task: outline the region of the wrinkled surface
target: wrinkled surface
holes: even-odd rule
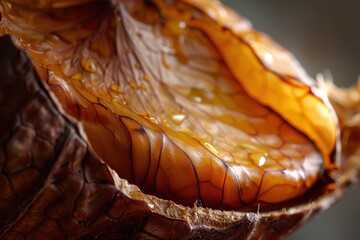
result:
[[[270,212],[220,211],[196,206],[186,207],[142,193],[137,187],[120,178],[109,166],[109,162],[104,162],[98,157],[100,153],[92,141],[79,120],[90,119],[93,128],[110,123],[113,118],[103,119],[98,116],[108,116],[114,102],[106,97],[89,99],[80,97],[94,94],[90,88],[79,88],[83,92],[74,94],[76,78],[81,82],[89,79],[82,76],[94,72],[93,62],[79,59],[72,61],[74,69],[59,69],[66,57],[53,62],[57,57],[74,56],[84,39],[88,39],[90,31],[80,31],[71,36],[73,25],[64,23],[75,21],[80,24],[87,21],[89,30],[98,25],[97,18],[92,22],[83,14],[73,18],[69,14],[66,22],[53,25],[51,30],[60,34],[48,42],[48,27],[40,24],[46,15],[36,16],[44,11],[29,10],[36,12],[31,19],[37,22],[39,28],[31,28],[32,22],[21,21],[21,17],[3,18],[0,31],[7,33],[13,31],[19,34],[26,29],[23,36],[13,38],[17,45],[23,47],[33,59],[43,83],[39,79],[24,56],[18,57],[18,52],[1,38],[0,43],[7,52],[1,55],[0,68],[0,137],[1,142],[0,163],[0,238],[6,239],[275,239],[284,237],[306,222],[317,213],[327,208],[340,198],[344,188],[357,179],[359,172],[359,158],[358,141],[359,133],[358,108],[359,90],[355,88],[347,91],[330,88],[330,96],[338,114],[343,132],[348,132],[342,138],[344,162],[338,172],[336,184],[323,182],[310,189],[304,196],[290,203],[274,207]],[[122,124],[137,134],[129,134],[141,138],[144,129],[148,132],[158,126],[162,132],[167,127],[162,118],[153,119],[151,115],[142,115],[134,111],[136,103],[133,110],[121,112],[135,118],[128,118],[112,113]],[[57,11],[51,7],[73,6],[81,1],[17,1],[30,5],[42,7],[53,14]],[[99,17],[113,7],[104,2],[93,3],[75,10],[95,14]],[[216,155],[222,153],[217,145],[207,145],[200,139],[195,140],[207,148],[206,152]],[[226,77],[221,86],[236,82],[230,70],[226,68],[222,72]],[[260,100],[245,94],[239,95],[254,100],[254,105],[271,113],[269,108],[263,107]],[[130,19],[146,22],[141,11]],[[188,59],[177,55],[170,63],[185,61],[188,65]],[[208,8],[209,15],[221,23],[223,14],[212,14]],[[246,29],[250,26],[246,23],[231,27],[241,30]],[[5,2],[1,2],[1,11],[11,11]],[[57,48],[50,51],[52,44],[68,43]],[[44,45],[36,45],[29,36],[36,38]],[[301,136],[309,143],[311,142],[296,130],[293,136]],[[195,99],[191,103],[198,108],[202,104]],[[157,23],[158,19],[147,19],[147,24]],[[118,85],[109,88],[120,94]],[[144,76],[145,81],[154,82],[154,78]],[[224,62],[215,60],[216,66],[223,66]],[[82,114],[92,113],[88,109],[97,111],[84,118]],[[282,123],[287,124],[281,117],[274,114]],[[103,50],[112,45],[102,45],[98,42]],[[19,23],[10,29],[11,21]],[[128,90],[133,89],[134,84],[128,83]],[[41,34],[26,35],[40,30]],[[26,20],[26,15],[26,8],[21,10]],[[351,97],[339,100],[339,95]],[[221,102],[226,106],[232,99]],[[115,24],[121,19],[113,18]],[[108,99],[108,108],[103,107]],[[58,11],[60,17],[65,12]],[[165,85],[165,80],[161,80],[161,85]],[[139,122],[147,128],[139,127]],[[190,135],[186,129],[183,134]],[[17,11],[14,4],[12,10]],[[50,89],[51,98],[47,93]],[[219,107],[217,102],[213,107]],[[218,57],[223,55],[213,54]]]
[[[287,52],[274,44],[267,37],[253,31],[246,21],[211,1],[214,5],[204,4],[199,10],[182,2],[167,3],[163,1],[146,2],[140,1],[120,1],[112,5],[107,2],[93,2],[64,8],[61,1],[51,7],[39,4],[34,9],[15,4],[2,3],[4,14],[3,31],[15,35],[16,44],[28,52],[33,60],[42,79],[46,81],[59,100],[65,112],[81,122],[88,141],[95,153],[122,177],[137,185],[145,192],[189,206],[196,204],[217,208],[244,208],[282,202],[300,196],[314,185],[322,174],[322,157],[328,170],[334,167],[329,155],[335,151],[336,138],[335,121],[325,103],[313,92],[317,90],[297,63]],[[227,18],[238,19],[238,24],[228,25],[229,30],[220,25],[224,22],[229,22]],[[283,104],[279,104],[277,99],[282,99]]]
[[[94,155],[79,135],[77,128],[58,111],[24,55],[20,55],[7,39],[2,38],[0,42],[2,49],[8,49],[7,54],[0,57],[0,69],[2,74],[0,78],[1,101],[0,114],[8,118],[1,118],[1,129],[0,134],[2,146],[0,169],[1,186],[0,191],[0,212],[1,222],[0,239],[153,239],[275,239],[288,235],[296,227],[305,222],[319,211],[328,207],[341,195],[342,187],[328,192],[320,191],[324,195],[317,199],[319,192],[296,207],[270,213],[249,213],[218,211],[202,208],[188,208],[141,193],[138,188],[130,185],[124,180],[114,178],[111,170]],[[15,150],[18,154],[18,159],[10,156]],[[40,147],[48,153],[38,155]],[[17,145],[9,145],[11,141],[16,141]],[[349,182],[344,180],[340,186]]]
[[[0,39],[0,46],[9,49],[5,59],[3,54],[0,60],[1,78],[0,84],[1,96],[0,114],[8,118],[2,118],[0,137],[2,145],[0,167],[0,214],[1,220],[0,235],[1,239],[215,239],[246,239],[253,234],[270,234],[267,236],[276,236],[278,230],[275,222],[268,226],[264,225],[256,215],[238,214],[231,217],[233,222],[228,230],[213,226],[220,226],[228,216],[221,216],[221,212],[209,215],[209,210],[185,209],[169,202],[160,206],[175,215],[170,216],[156,206],[160,200],[153,202],[135,188],[122,181],[115,183],[109,168],[93,155],[79,135],[75,126],[59,113],[37,77],[29,62],[22,53],[19,58],[18,51],[5,39]],[[298,222],[302,215],[285,217],[292,223]],[[191,226],[188,219],[193,219]],[[174,220],[176,214],[180,215]]]
[[[177,239],[188,235],[191,229],[184,221],[172,220],[151,212],[150,208],[146,202],[133,200],[117,189],[108,168],[89,152],[85,143],[78,134],[75,127],[58,112],[43,88],[30,65],[29,61],[22,54],[19,60],[17,52],[5,39],[1,39],[1,45],[11,49],[7,59],[2,58],[0,68],[2,72],[0,84],[2,91],[7,90],[6,98],[2,98],[0,110],[2,116],[8,116],[7,120],[2,118],[0,135],[2,143],[1,165],[0,212],[1,220],[0,235],[1,239],[140,239],[146,238],[157,239]],[[214,230],[216,235],[225,237],[239,230],[234,230],[226,232]],[[205,234],[202,229],[192,231],[191,235],[199,237]],[[255,225],[245,218],[237,224],[249,226]],[[160,232],[162,228],[173,229],[172,231]],[[250,231],[242,233],[245,237]],[[14,152],[19,154],[14,158]]]

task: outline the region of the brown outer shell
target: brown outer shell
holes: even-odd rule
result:
[[[7,49],[7,53],[1,55],[0,91],[2,96],[0,110],[2,116],[0,133],[2,148],[0,154],[0,232],[1,239],[179,239],[276,239],[284,237],[306,222],[319,212],[329,207],[341,197],[345,187],[357,180],[359,151],[352,150],[344,169],[340,174],[335,188],[326,187],[317,189],[310,198],[303,197],[298,204],[276,211],[261,213],[251,213],[231,211],[221,211],[197,207],[189,208],[142,193],[138,188],[117,177],[116,173],[98,159],[92,153],[78,132],[76,125],[61,114],[37,76],[29,60],[22,54],[18,58],[18,51],[4,38],[0,40],[2,49]],[[15,151],[23,158],[13,158],[10,153]],[[26,153],[30,150],[32,154],[28,159]]]

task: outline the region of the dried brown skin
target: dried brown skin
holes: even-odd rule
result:
[[[110,174],[108,169],[88,153],[86,146],[69,122],[61,118],[50,101],[49,104],[44,104],[44,108],[48,109],[50,104],[52,110],[48,110],[50,116],[54,116],[65,125],[59,128],[62,136],[57,143],[64,146],[74,146],[69,152],[78,150],[79,158],[71,158],[66,155],[66,150],[58,150],[68,159],[63,159],[59,157],[48,175],[48,179],[42,187],[42,181],[34,177],[40,188],[39,192],[43,193],[46,189],[62,189],[67,199],[81,199],[77,201],[67,200],[68,206],[72,211],[64,211],[66,216],[59,214],[57,204],[51,205],[50,201],[46,200],[42,206],[35,206],[42,195],[32,192],[22,198],[24,202],[28,199],[35,199],[25,206],[29,207],[20,211],[25,216],[17,220],[13,217],[16,213],[4,213],[5,219],[12,219],[13,223],[7,223],[7,234],[17,235],[13,232],[24,232],[24,218],[29,215],[35,220],[37,215],[46,219],[42,226],[33,232],[29,230],[23,233],[31,238],[37,233],[39,238],[41,233],[48,231],[50,235],[59,234],[59,239],[67,237],[74,238],[82,236],[87,239],[93,236],[104,239],[124,239],[129,238],[142,239],[146,238],[167,239],[188,238],[193,239],[202,238],[240,239],[255,238],[272,239],[289,234],[288,230],[297,225],[300,221],[304,221],[323,208],[327,207],[337,199],[341,193],[342,187],[355,179],[354,175],[347,171],[351,165],[344,169],[343,175],[339,179],[337,188],[328,192],[326,186],[314,190],[313,195],[307,196],[296,202],[296,206],[283,211],[258,214],[249,214],[238,212],[221,212],[197,208],[186,208],[139,193],[136,189],[129,190],[125,183],[115,187],[113,181],[116,176]],[[96,204],[83,208],[82,203],[86,197],[92,199],[91,191],[99,191],[106,184],[103,196],[108,198],[95,200]],[[57,165],[66,166],[67,161],[72,162],[72,168],[65,171],[73,171],[76,178],[68,177],[63,179],[64,168],[58,169]],[[60,178],[66,182],[71,180],[78,189],[65,189],[66,184],[61,181],[53,181]],[[31,128],[22,127],[27,130],[29,139],[20,139],[26,143],[31,142],[33,137]],[[92,182],[101,183],[101,187],[90,190],[85,186]],[[78,141],[79,147],[66,143],[66,137],[69,142],[72,137]],[[133,217],[131,222],[138,227],[131,228],[120,223],[130,222],[128,217]],[[93,169],[95,177],[89,172],[89,176],[80,174],[87,169]],[[134,203],[129,210],[138,212],[135,217],[124,209],[128,210],[129,203]],[[104,176],[98,177],[99,167],[104,168]],[[177,232],[162,231],[165,225]],[[13,91],[14,97],[22,98],[21,93]],[[14,104],[13,113],[19,112],[18,104]],[[15,122],[10,117],[7,121],[10,127]],[[125,196],[129,191],[133,193],[131,199]],[[73,225],[65,227],[64,222],[73,222]],[[110,202],[114,203],[112,211],[108,210]],[[39,99],[48,99],[45,92]],[[57,197],[56,192],[49,192],[52,197]],[[17,89],[20,83],[16,82],[12,85]],[[35,127],[35,135],[42,132]],[[32,81],[28,78],[25,83],[31,85]],[[52,165],[49,157],[45,163]],[[44,227],[47,223],[55,228]],[[54,206],[52,214],[49,205]],[[32,101],[24,100],[31,106]],[[14,167],[21,168],[20,162]],[[5,99],[14,99],[8,95]],[[28,92],[25,96],[35,94]],[[202,230],[196,227],[202,225]],[[25,161],[24,165],[28,166],[28,162]],[[138,201],[134,199],[147,200],[145,201]],[[6,69],[13,69],[7,65]],[[13,129],[6,126],[6,130]],[[79,207],[74,209],[74,204]],[[18,139],[16,133],[14,139]],[[6,200],[12,203],[16,201]],[[122,220],[119,224],[118,218]],[[115,226],[108,223],[113,222]],[[49,167],[43,170],[48,171]],[[123,192],[118,191],[119,187]],[[3,205],[8,206],[9,202]],[[62,231],[55,230],[62,228]],[[82,166],[77,168],[73,166]]]

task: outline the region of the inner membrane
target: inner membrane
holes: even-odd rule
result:
[[[322,165],[321,155],[312,142],[272,110],[260,104],[258,100],[249,96],[231,73],[224,61],[205,33],[195,27],[188,26],[181,18],[165,19],[158,15],[155,9],[148,6],[145,10],[135,4],[119,5],[110,9],[98,28],[77,44],[67,34],[75,34],[75,30],[62,36],[50,33],[42,43],[34,42],[27,46],[28,39],[18,39],[18,45],[27,50],[36,64],[40,75],[46,81],[66,112],[81,121],[86,137],[94,152],[122,177],[140,187],[142,191],[189,206],[200,202],[202,206],[222,208],[242,208],[261,204],[266,205],[289,200],[301,195],[315,183],[321,173]],[[52,47],[40,54],[33,50],[46,43]],[[196,18],[206,18],[196,11]],[[286,99],[279,99],[279,104],[286,104]],[[257,98],[263,97],[260,91]],[[264,87],[263,92],[271,90]],[[174,10],[174,14],[182,14]],[[242,64],[247,64],[245,58]]]

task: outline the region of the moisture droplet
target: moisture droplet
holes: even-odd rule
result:
[[[111,90],[112,91],[118,93],[122,93],[122,91],[121,87],[117,84],[112,84],[110,88]]]
[[[145,74],[143,78],[145,81],[150,81],[151,79],[150,75],[149,74]]]
[[[206,148],[216,156],[219,158],[221,158],[220,154],[219,153],[215,147],[209,143],[207,142],[205,142],[204,145]]]
[[[168,21],[167,24],[168,29],[174,34],[176,35],[180,35],[183,34],[186,27],[186,23],[183,21]]]
[[[158,124],[158,121],[153,117],[149,114],[141,114],[140,116],[149,121],[155,124]]]
[[[81,65],[86,71],[91,73],[95,73],[96,69],[96,66],[94,62],[89,59],[85,58],[82,58],[80,61]]]
[[[158,124],[158,122],[155,118],[151,117],[148,119],[148,120],[153,123],[156,124]]]
[[[80,73],[76,73],[72,75],[71,78],[71,79],[76,80],[81,80],[82,78],[82,74]]]
[[[252,153],[251,152],[250,157],[253,161],[254,163],[260,167],[264,166],[266,162],[266,158],[263,154],[259,153]]]
[[[188,98],[194,100],[194,101],[199,103],[210,104],[217,103],[217,100],[213,97],[215,97],[213,93],[211,92],[206,91],[202,89],[196,88],[191,88],[188,94]]]
[[[179,125],[183,122],[186,117],[186,115],[179,113],[181,114],[172,114],[171,117],[172,122],[173,122],[177,125]]]
[[[120,101],[121,104],[126,105],[127,103],[127,101],[123,98],[121,98]]]
[[[168,126],[168,122],[167,118],[165,114],[161,114],[162,123],[167,126]]]
[[[259,161],[259,165],[260,167],[264,165],[266,161],[266,158],[263,156],[262,156]]]
[[[135,90],[139,88],[138,87],[137,85],[134,81],[130,81],[129,84],[131,87],[132,88]]]

